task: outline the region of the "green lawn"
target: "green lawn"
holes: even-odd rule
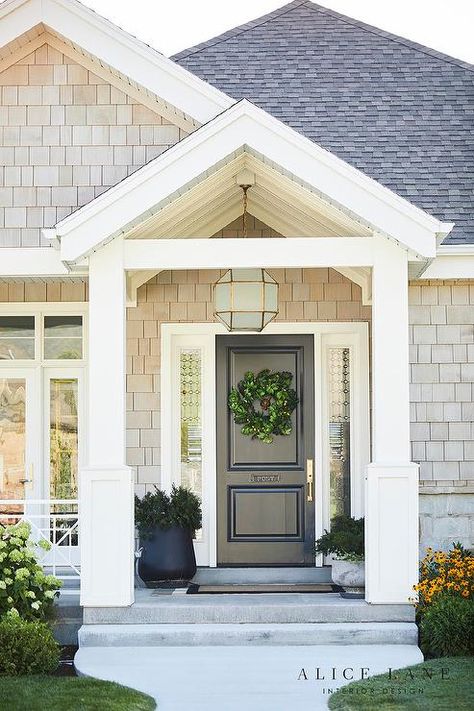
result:
[[[148,696],[137,691],[113,683],[82,677],[24,676],[26,677],[0,677],[0,709],[12,711],[152,711],[156,708],[154,700]]]
[[[432,660],[393,673],[392,678],[385,674],[349,684],[330,697],[329,708],[335,711],[397,711],[401,709],[408,711],[461,711],[474,709],[474,657],[464,658],[451,657]]]

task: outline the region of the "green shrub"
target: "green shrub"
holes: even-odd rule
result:
[[[48,625],[37,621],[32,622],[23,620],[19,617],[9,616],[0,621],[0,676],[16,676],[30,674],[47,674],[52,672],[58,667],[60,656],[60,649]]]
[[[364,544],[364,518],[356,519],[347,515],[343,514],[334,517],[331,521],[331,526],[330,531],[325,530],[324,534],[315,542],[314,550],[315,554],[332,555],[339,559],[356,562],[364,560],[365,551]]]
[[[43,569],[37,562],[37,553],[35,544],[30,540],[31,529],[28,523],[23,522],[16,525],[0,526],[0,619],[6,615],[18,615],[26,620],[42,620],[51,616],[54,599],[62,582],[53,576],[44,574]],[[44,539],[39,545],[42,549],[47,549],[49,544]]]
[[[149,492],[141,499],[135,496],[135,523],[141,538],[147,538],[155,528],[169,529],[172,525],[190,529],[193,533],[202,526],[202,515],[200,499],[189,489],[185,487],[172,485],[171,496],[156,487],[154,492]]]
[[[433,657],[452,656],[465,656],[474,654],[474,600],[460,597],[447,593],[442,593],[437,596],[430,605],[426,607],[420,619],[421,643],[423,653]]]

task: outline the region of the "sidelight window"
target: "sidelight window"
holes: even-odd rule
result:
[[[200,349],[182,348],[180,353],[180,454],[181,484],[189,488],[202,500],[202,356]],[[200,540],[202,532],[198,531],[195,539]]]
[[[328,361],[329,447],[330,499],[330,518],[342,514],[351,514],[351,384],[350,348],[332,347],[328,350]]]

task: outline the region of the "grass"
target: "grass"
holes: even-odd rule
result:
[[[329,698],[329,708],[334,711],[396,711],[400,709],[407,711],[445,711],[449,709],[456,711],[470,710],[474,708],[474,657],[464,658],[450,657],[432,660],[392,673],[392,678],[387,674],[376,676],[366,680],[354,682],[342,688]]]
[[[76,711],[152,711],[156,708],[155,701],[150,697],[138,691],[113,683],[85,677],[78,677],[30,676],[26,677],[0,677],[0,709],[7,709],[11,711]]]

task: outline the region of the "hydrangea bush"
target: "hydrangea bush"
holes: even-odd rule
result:
[[[5,526],[0,525],[0,618],[5,616],[20,617],[25,620],[44,620],[51,616],[54,600],[62,583],[54,576],[45,574],[37,559],[37,545],[44,550],[50,549],[49,541],[41,540],[36,544],[30,539],[31,529],[29,523],[23,522],[18,524]]]

